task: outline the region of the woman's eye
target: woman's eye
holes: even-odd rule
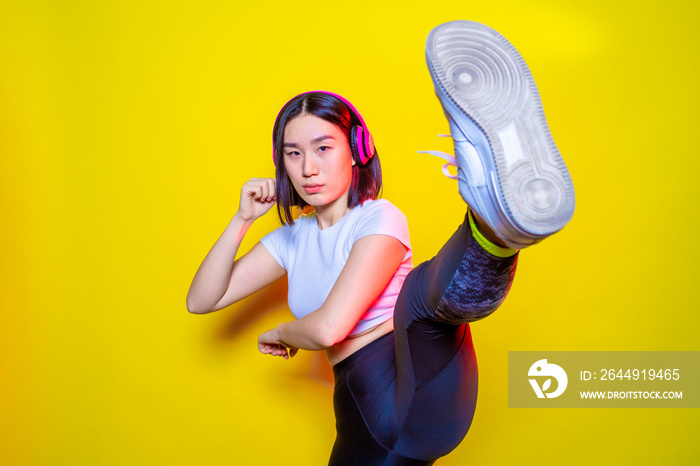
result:
[[[288,156],[295,157],[300,155],[301,154],[297,151],[291,151],[287,153]]]
[[[331,148],[327,146],[323,146],[319,147],[319,149],[320,152],[325,152],[327,150]]]

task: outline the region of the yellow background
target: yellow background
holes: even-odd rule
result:
[[[424,42],[431,27],[456,18],[480,21],[500,31],[521,51],[535,76],[553,134],[572,174],[578,202],[573,221],[560,233],[523,253],[510,297],[497,313],[472,327],[479,362],[480,396],[474,423],[463,444],[440,465],[563,464],[697,464],[698,411],[691,409],[507,409],[507,351],[521,350],[700,350],[697,340],[698,187],[699,19],[696,2],[601,1],[393,2],[316,2],[138,1],[102,2],[7,0],[0,2],[0,207],[1,211],[0,464],[16,466],[64,465],[325,464],[334,438],[331,396],[322,354],[303,353],[290,362],[257,353],[256,335],[289,317],[281,284],[254,299],[208,316],[189,315],[184,300],[196,268],[235,212],[240,185],[251,176],[272,176],[271,129],[278,110],[293,94],[322,88],[343,94],[360,109],[374,135],[385,170],[385,195],[408,215],[416,261],[429,259],[456,227],[465,212],[455,184],[441,176],[439,160],[415,151],[429,149],[451,151],[450,141],[436,136],[448,131],[424,63]],[[250,229],[244,250],[278,223],[272,212]]]

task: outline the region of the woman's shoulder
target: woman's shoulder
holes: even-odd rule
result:
[[[384,216],[397,217],[405,219],[405,216],[401,210],[387,199],[378,199],[374,200],[368,200],[361,204],[361,216]]]
[[[296,225],[301,225],[296,228],[302,228],[308,225],[313,224],[317,222],[316,215],[315,211],[311,210],[310,212],[300,214],[296,220],[295,220],[293,225],[290,226],[294,227]]]
[[[292,224],[284,224],[277,228],[288,232],[292,232],[296,231],[303,230],[317,224],[316,213],[312,210],[306,213],[302,213],[295,218]]]
[[[268,233],[266,237],[286,238],[287,239],[298,237],[300,233],[303,233],[316,224],[316,217],[313,211],[312,212],[300,215],[295,219],[293,224],[283,224]]]
[[[386,199],[374,199],[376,200],[365,201],[362,205],[361,209],[357,216],[357,223],[360,225],[368,225],[372,224],[379,225],[394,225],[401,228],[408,227],[408,223],[406,217],[400,209]]]
[[[408,223],[406,217],[399,208],[389,201],[385,199],[376,199],[378,200],[365,201],[357,211],[356,219],[353,223],[352,236],[354,242],[363,237],[369,235],[384,235],[393,236],[406,246],[407,250],[411,250],[410,241],[410,237],[408,229]]]
[[[400,212],[400,209],[387,199],[382,198],[380,199],[368,200],[360,205],[361,209],[365,211],[381,210],[388,211],[396,211]]]

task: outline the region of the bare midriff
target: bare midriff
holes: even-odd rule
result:
[[[393,318],[392,318],[376,326],[366,330],[356,335],[351,336],[331,347],[326,349],[327,358],[332,367],[336,364],[376,339],[392,331],[393,331]]]

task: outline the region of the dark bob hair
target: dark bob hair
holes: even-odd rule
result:
[[[286,171],[284,164],[284,133],[287,123],[297,116],[310,114],[329,122],[341,130],[349,139],[351,128],[356,125],[361,126],[360,118],[348,106],[345,102],[332,95],[319,92],[308,92],[296,96],[285,105],[279,113],[274,124],[273,135],[274,158],[276,162],[276,195],[278,215],[283,224],[291,226],[294,222],[291,211],[292,205],[302,209],[308,205],[295,190]],[[375,147],[374,156],[363,166],[357,158],[352,170],[352,180],[348,197],[348,207],[352,208],[370,199],[376,199],[380,194],[382,186],[382,179],[381,166],[377,152]]]

